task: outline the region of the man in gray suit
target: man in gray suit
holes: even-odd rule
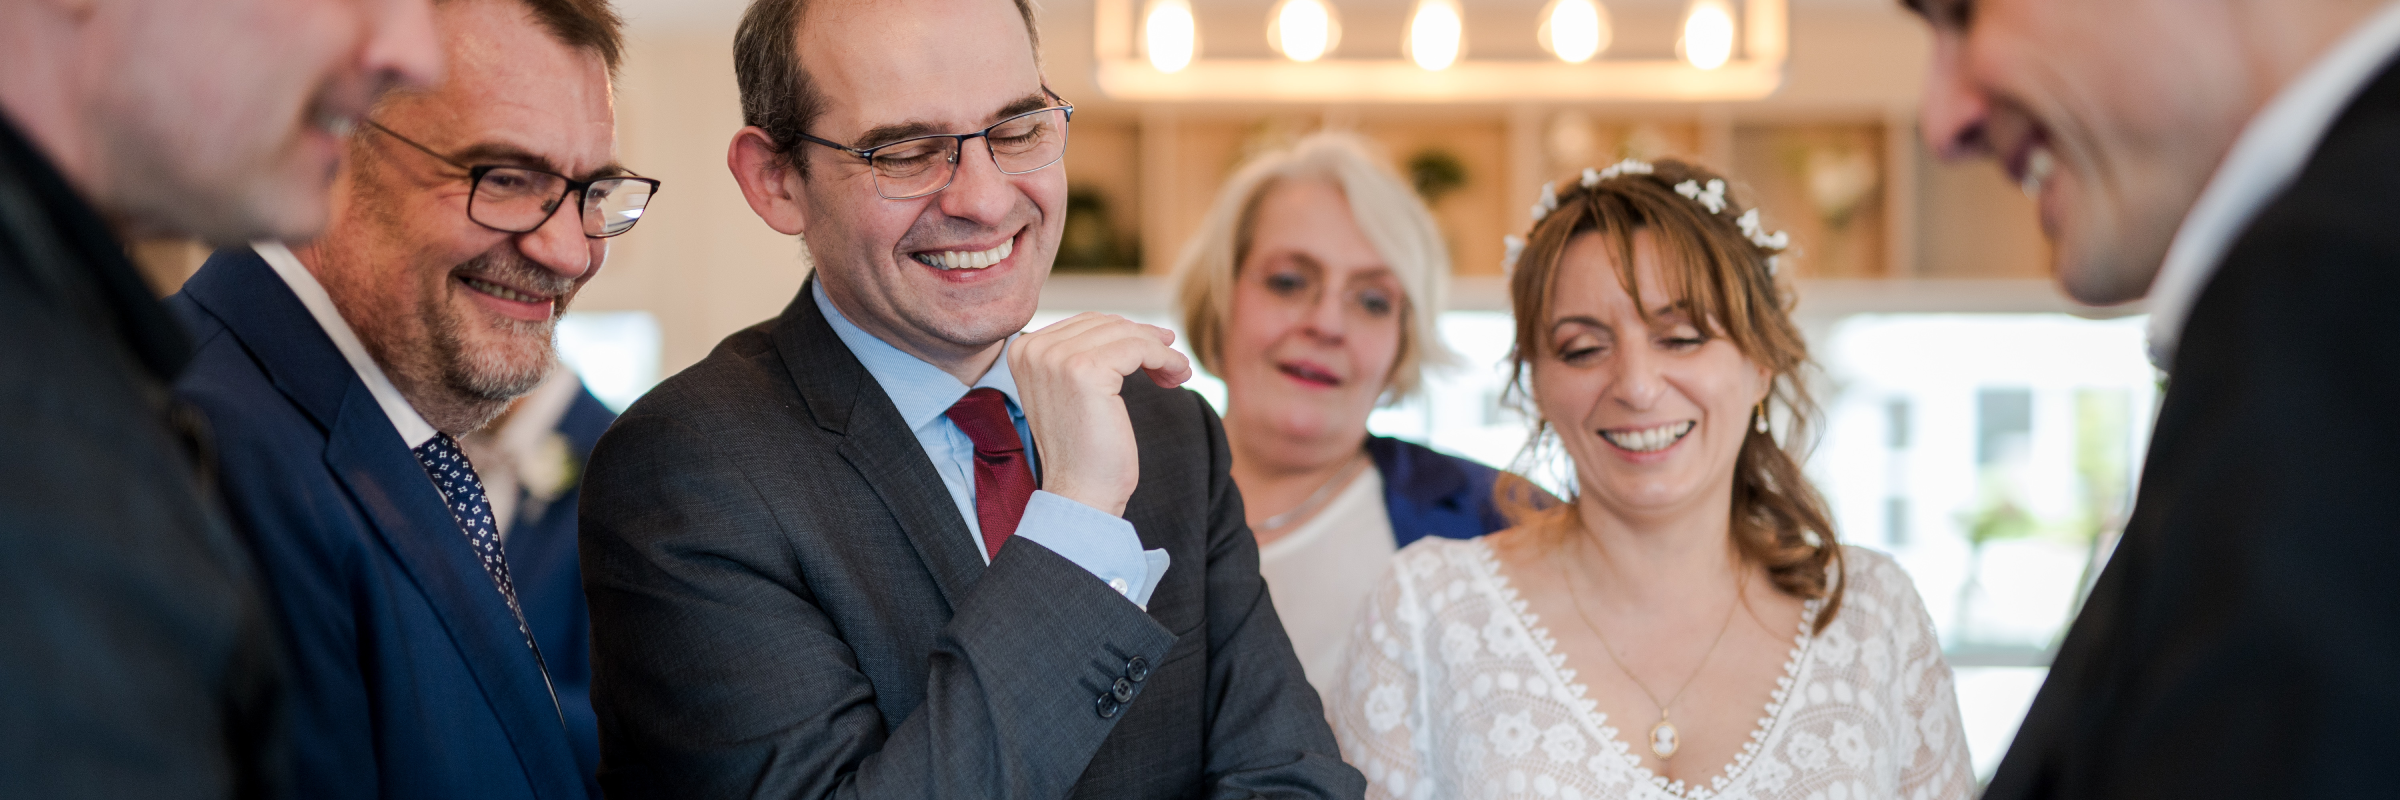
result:
[[[1191,374],[1163,329],[1087,314],[1023,336],[1060,240],[1066,196],[1062,159],[1071,108],[1042,85],[1027,0],[757,0],[737,33],[736,59],[746,119],[728,161],[754,210],[780,233],[804,236],[818,273],[780,317],[743,331],[635,404],[597,446],[584,485],[582,532],[606,792],[617,797],[1359,797],[1363,779],[1343,762],[1261,582],[1218,419],[1195,394],[1170,388]]]

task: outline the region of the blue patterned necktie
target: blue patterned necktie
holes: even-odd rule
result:
[[[434,437],[412,451],[443,496],[446,504],[493,583],[505,600],[530,648],[536,649],[514,591],[501,542],[485,491],[475,471],[455,440],[447,434],[437,433]]]

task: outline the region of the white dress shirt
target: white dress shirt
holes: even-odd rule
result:
[[[2153,363],[2161,369],[2170,369],[2177,342],[2193,305],[2220,265],[2227,249],[2249,226],[2253,218],[2300,174],[2332,125],[2355,98],[2388,64],[2400,46],[2400,2],[2392,2],[2359,26],[2283,89],[2249,122],[2179,228],[2151,289],[2150,349]]]
[[[254,250],[297,296],[364,383],[405,443],[413,450],[434,438],[438,431],[430,426],[388,379],[342,316],[324,288],[285,245],[270,240],[252,243]]]

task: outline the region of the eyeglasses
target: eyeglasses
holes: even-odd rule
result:
[[[470,166],[451,159],[370,119],[365,125],[468,174],[472,188],[466,212],[470,220],[491,229],[509,233],[529,233],[541,228],[570,194],[583,193],[580,216],[586,237],[607,238],[626,233],[641,218],[649,201],[661,185],[659,180],[628,176],[579,181],[541,170],[495,165]]]
[[[996,167],[1005,174],[1018,175],[1038,171],[1062,160],[1074,106],[1051,94],[1063,104],[1012,116],[976,133],[919,136],[861,150],[800,132],[800,139],[847,153],[869,162],[878,195],[888,200],[908,200],[940,192],[953,182],[963,147],[968,139],[983,138]]]

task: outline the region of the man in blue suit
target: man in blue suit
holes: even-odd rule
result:
[[[584,655],[542,650],[528,625],[483,485],[457,442],[543,381],[554,367],[554,321],[606,257],[606,241],[636,221],[655,185],[616,166],[609,80],[620,50],[618,22],[603,0],[457,0],[434,12],[450,71],[432,90],[393,96],[371,113],[346,147],[324,236],[302,247],[265,243],[220,252],[170,302],[199,347],[177,394],[205,413],[216,430],[226,507],[249,541],[283,625],[291,687],[293,785],[307,798],[573,798],[591,795],[591,766],[579,763],[547,666]]]

